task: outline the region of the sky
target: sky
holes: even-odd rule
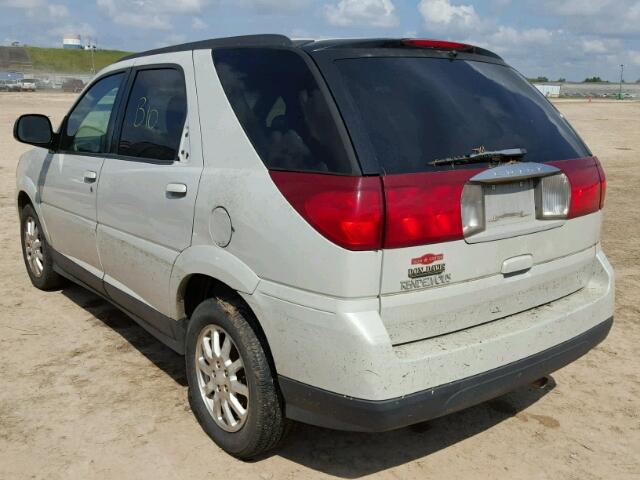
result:
[[[307,0],[0,0],[0,43],[9,44],[13,41],[40,46],[60,46],[65,33],[80,33],[86,42],[90,37],[102,48],[138,51],[200,39],[255,33],[280,33],[297,38],[395,37],[434,38],[467,42],[493,50],[528,77],[546,76],[550,79],[582,80],[587,77],[598,76],[606,80],[619,81],[620,65],[624,64],[625,80],[633,83],[640,78],[640,0]]]

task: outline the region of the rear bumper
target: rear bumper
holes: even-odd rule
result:
[[[592,264],[593,273],[585,288],[544,305],[496,320],[447,334],[395,346],[379,313],[378,298],[346,300],[317,295],[264,281],[260,282],[254,294],[244,296],[258,317],[266,335],[281,383],[289,417],[306,422],[348,430],[386,430],[436,417],[504,393],[563,366],[586,352],[607,334],[614,312],[614,273],[603,252],[598,248]]]
[[[279,380],[286,407],[286,417],[302,422],[334,429],[355,431],[374,432],[391,430],[442,416],[483,402],[506,393],[520,386],[527,384],[572,362],[586,353],[606,337],[613,323],[612,317],[578,336],[538,353],[485,372],[405,396],[381,401],[365,400],[337,394],[280,376]]]

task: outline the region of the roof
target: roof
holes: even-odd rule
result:
[[[120,59],[120,61],[159,54],[193,50],[219,48],[224,47],[239,47],[246,46],[261,47],[276,46],[289,47],[294,46],[293,42],[287,37],[283,35],[273,34],[262,34],[258,35],[252,35],[228,37],[198,41],[155,49],[133,54]]]

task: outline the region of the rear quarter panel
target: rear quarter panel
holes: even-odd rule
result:
[[[225,250],[253,270],[258,277],[301,289],[338,297],[376,297],[379,293],[382,255],[381,251],[353,252],[337,246],[326,239],[301,218],[276,187],[233,112],[216,74],[210,50],[194,51],[205,165],[196,206],[193,245],[213,245],[210,227],[211,210],[221,205],[229,212],[233,228],[232,240]]]

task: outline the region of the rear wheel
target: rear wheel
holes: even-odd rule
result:
[[[263,346],[251,325],[249,314],[240,307],[221,299],[209,299],[201,303],[195,310],[190,320],[186,340],[186,366],[189,385],[189,400],[193,411],[202,428],[223,450],[240,459],[251,459],[275,447],[284,436],[287,421],[284,417],[282,405],[273,373]]]
[[[53,262],[50,249],[45,237],[38,217],[32,205],[28,204],[23,207],[20,214],[21,226],[21,238],[23,257],[28,274],[33,285],[42,290],[49,290],[57,288],[63,284],[62,278],[53,270]]]

